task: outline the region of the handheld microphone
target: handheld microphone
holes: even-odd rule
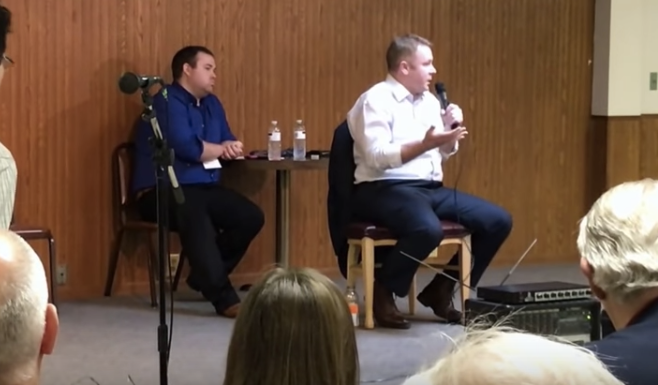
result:
[[[447,97],[447,92],[444,84],[440,82],[439,82],[435,84],[435,90],[440,103],[443,109],[446,110],[450,103]],[[454,122],[451,126],[452,130],[460,126],[460,123],[456,122]]]
[[[131,94],[135,93],[138,89],[148,89],[156,84],[163,84],[162,78],[158,76],[140,75],[135,74],[131,72],[126,72],[121,75],[118,82],[119,88],[123,93],[127,94]]]

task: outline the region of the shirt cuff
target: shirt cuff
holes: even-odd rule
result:
[[[394,145],[387,153],[387,162],[391,168],[397,168],[402,166],[402,160],[401,156],[402,146],[400,145]]]

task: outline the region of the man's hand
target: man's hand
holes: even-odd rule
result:
[[[226,141],[221,144],[224,148],[224,150],[220,158],[228,160],[238,158],[243,156],[243,144],[239,141]]]
[[[454,129],[445,132],[443,128],[438,130],[433,126],[427,131],[423,140],[423,144],[429,149],[438,148],[436,147],[442,146],[449,143],[453,143],[463,139],[468,133],[465,127],[458,127]]]
[[[461,126],[463,122],[463,112],[459,106],[454,104],[450,104],[445,111],[441,111],[442,122],[443,120],[444,127],[451,128],[455,122],[456,123]]]

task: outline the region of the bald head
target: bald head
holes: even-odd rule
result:
[[[10,231],[0,229],[0,385],[26,384],[38,377],[41,355],[51,353],[57,329],[57,317],[54,307],[48,304],[48,288],[44,268],[39,258],[32,248],[21,237]]]

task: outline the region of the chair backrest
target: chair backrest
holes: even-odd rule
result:
[[[353,152],[354,141],[349,131],[348,122],[344,121],[335,129],[330,151],[328,170],[328,184],[327,207],[328,223],[331,241],[335,254],[338,258],[339,266],[344,276],[346,276],[346,266],[348,245],[345,231],[352,218],[352,198],[354,187],[354,176],[356,167]]]
[[[130,210],[133,204],[133,198],[130,192],[130,182],[132,179],[132,165],[135,148],[134,143],[130,142],[125,142],[118,145],[114,150],[112,156],[112,200],[114,227],[116,230],[132,217]]]

